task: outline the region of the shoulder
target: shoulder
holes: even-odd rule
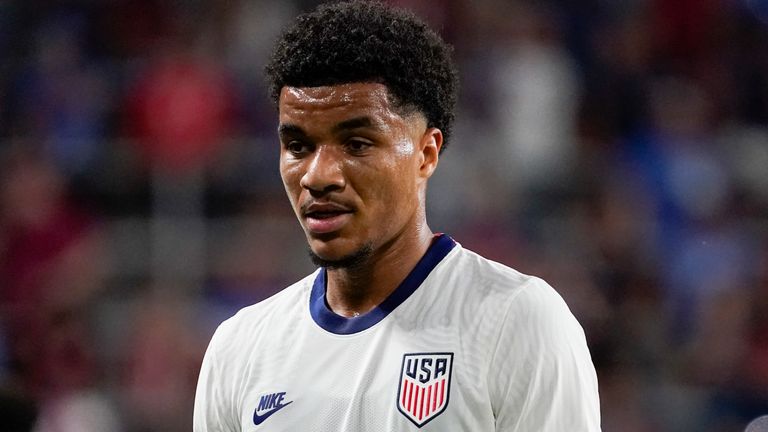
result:
[[[214,354],[226,357],[228,350],[239,349],[246,340],[250,340],[257,336],[275,320],[285,321],[286,317],[295,316],[307,307],[309,293],[317,272],[316,271],[272,296],[257,303],[240,309],[236,314],[224,321],[219,325],[211,339],[209,350]]]
[[[493,411],[503,430],[571,430],[588,431],[599,430],[599,401],[596,376],[582,328],[559,293],[541,278],[525,274],[482,257],[470,251],[463,250],[456,268],[467,273],[464,277],[473,281],[469,296],[483,297],[483,318],[487,323],[484,328],[489,329],[487,341],[489,350],[488,379]]]
[[[578,333],[581,329],[559,293],[541,278],[523,273],[508,266],[485,258],[470,250],[457,246],[436,269],[432,278],[424,301],[447,314],[460,320],[462,331],[473,334],[492,346],[504,339],[506,343],[546,332],[550,339],[558,337],[558,330],[566,327]]]
[[[565,337],[585,338],[581,327],[560,294],[549,284],[540,278],[522,273],[505,265],[485,258],[467,249],[460,248],[446,267],[460,283],[455,285],[466,287],[462,290],[465,300],[464,307],[476,304],[484,314],[493,318],[494,326],[500,333],[500,338],[516,338],[527,337],[536,338],[541,342],[552,341]]]
[[[505,265],[486,258],[470,250],[459,246],[453,255],[449,257],[446,267],[450,277],[459,281],[461,286],[468,286],[467,294],[484,298],[491,298],[504,305],[510,307],[516,305],[520,307],[546,307],[550,305],[565,305],[558,293],[547,283],[538,277],[524,273]]]

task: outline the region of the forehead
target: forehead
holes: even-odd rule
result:
[[[312,121],[320,121],[324,118],[333,119],[363,115],[377,118],[384,121],[400,117],[395,111],[386,86],[379,83],[351,83],[328,86],[308,87],[294,87],[286,86],[281,91],[279,101],[279,110],[281,123],[298,120],[304,117],[312,117]]]

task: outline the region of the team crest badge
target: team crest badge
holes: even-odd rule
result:
[[[418,427],[421,427],[439,415],[446,409],[449,400],[452,367],[453,353],[413,353],[404,355],[400,376],[397,404],[399,411]]]

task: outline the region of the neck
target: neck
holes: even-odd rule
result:
[[[407,276],[425,254],[431,243],[434,235],[424,223],[423,229],[416,229],[413,233],[400,235],[393,240],[377,248],[368,260],[350,268],[328,269],[327,276],[326,299],[330,308],[337,314],[347,317],[353,317],[364,314],[378,305],[392,293]]]

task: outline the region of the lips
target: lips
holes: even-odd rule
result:
[[[309,232],[316,234],[325,234],[334,232],[340,230],[351,219],[353,211],[351,208],[334,202],[326,203],[312,203],[302,206],[302,214],[306,222],[306,227]]]

